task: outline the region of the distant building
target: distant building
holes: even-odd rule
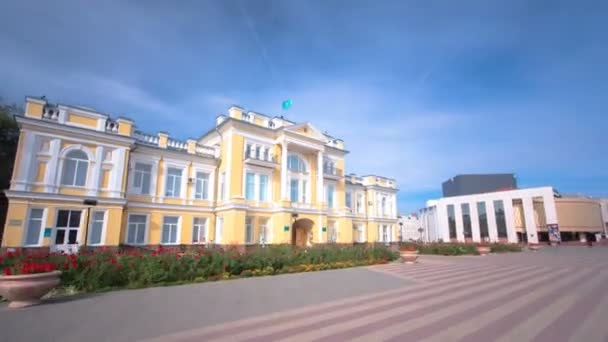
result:
[[[421,227],[417,214],[411,214],[407,215],[402,215],[398,216],[398,220],[401,231],[401,241],[406,241],[419,240],[423,238],[419,230]]]
[[[459,196],[492,192],[517,189],[517,184],[515,175],[511,173],[505,174],[474,174],[458,175],[442,183],[443,196],[446,197]]]

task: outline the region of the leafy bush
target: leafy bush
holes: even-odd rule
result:
[[[490,245],[492,254],[493,253],[497,253],[514,252],[520,252],[522,251],[522,247],[520,245],[516,244],[501,244],[495,243],[497,244],[492,244]]]
[[[438,243],[418,244],[406,243],[401,246],[402,251],[415,247],[419,252],[419,254],[455,256],[460,255],[478,255],[476,248],[479,244],[451,243]],[[489,245],[492,253],[517,252],[521,252],[521,246],[514,244],[502,244],[496,243]]]
[[[285,245],[262,247],[245,253],[239,253],[236,249],[222,250],[212,250],[201,247],[195,247],[184,249],[173,249],[159,248],[154,250],[126,249],[119,251],[105,249],[85,250],[75,255],[39,253],[29,254],[7,253],[0,258],[0,268],[11,270],[25,262],[40,264],[51,264],[53,269],[62,271],[61,279],[63,287],[72,287],[80,291],[97,291],[112,288],[137,288],[151,286],[215,280],[237,277],[246,277],[350,267],[388,262],[396,259],[398,254],[382,246],[340,246],[324,245],[303,249]]]

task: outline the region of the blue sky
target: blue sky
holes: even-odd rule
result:
[[[405,213],[423,206],[426,199],[439,197],[441,181],[460,173],[515,172],[522,187],[552,185],[561,191],[608,197],[608,160],[607,156],[608,60],[608,2],[600,1],[467,0],[463,1],[314,0],[240,1],[99,1],[92,5],[84,1],[5,1],[0,2],[1,97],[12,102],[22,102],[24,95],[44,95],[57,102],[90,106],[107,113],[132,117],[142,131],[167,130],[178,138],[197,137],[212,126],[214,117],[233,103],[262,113],[281,114],[280,101],[290,97],[294,103],[287,116],[296,121],[309,121],[319,128],[344,139],[348,149],[347,171],[363,174],[375,173],[396,178],[400,186],[399,209]]]

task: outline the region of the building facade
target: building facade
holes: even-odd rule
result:
[[[442,191],[444,197],[459,196],[482,193],[492,192],[496,191],[517,189],[517,182],[514,174],[506,173],[508,174],[474,174],[458,175],[442,183]]]
[[[423,235],[421,230],[421,223],[418,217],[418,214],[410,214],[406,215],[401,215],[398,217],[399,221],[399,225],[401,230],[401,241],[416,241],[423,240]]]
[[[309,123],[295,123],[280,117],[270,117],[234,106],[216,119],[216,125],[200,138],[183,141],[171,138],[168,133],[148,134],[138,131],[133,121],[123,118],[113,119],[90,108],[51,104],[43,99],[27,97],[24,116],[17,117],[21,130],[11,187],[6,192],[9,206],[2,247],[48,247],[52,250],[73,251],[83,246],[220,244],[225,245],[269,244],[291,244],[306,246],[319,243],[388,242],[397,240],[396,181],[374,175],[358,176],[344,173],[347,152],[343,141],[323,133]]]
[[[427,202],[427,207],[421,210],[419,214],[426,241],[481,242],[536,243],[549,241],[549,226],[557,227],[562,242],[575,241],[585,242],[589,239],[598,239],[604,228],[602,217],[600,201],[586,198],[557,197],[552,187],[539,187],[461,196],[447,197]]]

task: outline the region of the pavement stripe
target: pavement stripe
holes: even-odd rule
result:
[[[326,303],[311,305],[291,310],[278,312],[271,314],[229,322],[211,326],[174,333],[146,340],[149,341],[164,341],[168,339],[178,340],[196,337],[214,338],[240,332],[245,330],[263,326],[279,324],[283,322],[305,318],[315,314],[324,313],[330,310],[337,310],[355,305],[359,305],[380,300],[387,298],[392,298],[413,293],[419,290],[424,291],[428,289],[428,284],[420,284],[397,289],[337,300]],[[514,266],[504,269],[505,272],[515,272],[540,270],[542,267],[530,265],[525,266]],[[470,275],[466,272],[454,277],[451,281],[440,282],[436,285],[450,285],[457,281],[462,280],[470,279]],[[490,276],[501,271],[497,271],[485,275]]]
[[[489,284],[478,280],[475,284],[480,286],[455,293],[446,295],[436,300],[431,300],[417,304],[412,311],[407,308],[383,313],[374,317],[363,317],[356,322],[349,322],[339,327],[330,335],[324,333],[325,337],[315,341],[332,341],[347,340],[374,341],[392,337],[391,333],[398,336],[402,331],[414,329],[428,324],[444,315],[460,311],[471,305],[477,305],[481,301],[486,301],[494,297],[499,289],[508,287],[508,291],[515,291],[522,287],[530,286],[539,282],[556,278],[557,274],[546,271],[535,280],[520,274],[513,276],[508,275]],[[417,340],[407,335],[396,340]],[[476,296],[471,296],[472,291],[476,292]]]
[[[576,303],[570,308],[554,320],[534,338],[537,341],[545,341],[566,340],[570,335],[574,333],[575,329],[579,325],[583,324],[587,317],[591,317],[591,314],[601,302],[600,298],[606,293],[606,289],[605,285],[601,283],[592,289],[587,289],[589,282],[586,280],[583,285],[574,289],[577,299]]]
[[[291,338],[296,334],[304,334],[297,339],[309,340],[352,326],[354,327],[372,322],[380,321],[392,316],[409,312],[416,314],[417,310],[431,311],[444,305],[445,302],[450,300],[454,301],[468,297],[470,290],[470,285],[479,283],[479,279],[470,279],[465,283],[460,283],[456,286],[446,287],[439,286],[433,287],[428,291],[413,294],[413,298],[404,299],[400,298],[387,301],[387,304],[375,303],[362,310],[345,310],[339,313],[322,317],[313,317],[305,322],[294,322],[289,326],[278,327],[264,331],[254,339],[250,339],[246,341],[264,341]],[[512,278],[507,282],[515,284],[525,277],[519,273],[518,269],[511,272],[500,274],[485,279],[482,288],[488,291],[505,283],[505,279]],[[328,329],[331,325],[334,329]]]
[[[530,341],[541,331],[557,319],[564,313],[570,311],[580,298],[582,293],[586,293],[594,290],[600,285],[600,290],[602,283],[606,280],[606,276],[597,276],[584,282],[582,286],[577,286],[575,290],[551,303],[544,307],[534,315],[527,317],[524,322],[512,328],[510,332],[502,336],[497,342],[524,341]],[[564,340],[568,336],[558,336],[558,339],[546,339],[541,341],[547,341]],[[573,322],[580,323],[585,317],[581,317]]]
[[[401,275],[406,275],[410,276],[415,277],[427,276],[444,272],[453,271],[465,270],[469,271],[481,268],[495,268],[491,265],[476,266],[466,265],[460,266],[447,266],[445,267],[428,269],[423,271],[415,272],[406,272],[397,270],[393,272],[397,273]]]
[[[597,301],[599,302],[595,309],[590,313],[588,317],[577,329],[573,331],[572,335],[569,339],[570,342],[600,342],[600,341],[604,342],[608,341],[608,325],[606,322],[608,315],[608,293],[604,292],[604,297]]]
[[[553,287],[554,283],[533,290],[531,295],[543,292],[543,296],[536,296],[532,299],[529,298],[522,302],[520,298],[515,299],[513,302],[485,313],[475,321],[470,322],[466,329],[461,327],[459,331],[460,336],[463,336],[462,341],[477,341],[494,340],[498,336],[506,335],[513,326],[533,315],[541,308],[548,305],[554,300],[568,291],[582,279],[593,272],[589,269],[580,269],[576,274],[583,272],[585,274],[580,276],[574,281],[570,282],[547,294],[546,288]],[[482,319],[486,324],[479,324]],[[464,335],[465,331],[470,334]]]

